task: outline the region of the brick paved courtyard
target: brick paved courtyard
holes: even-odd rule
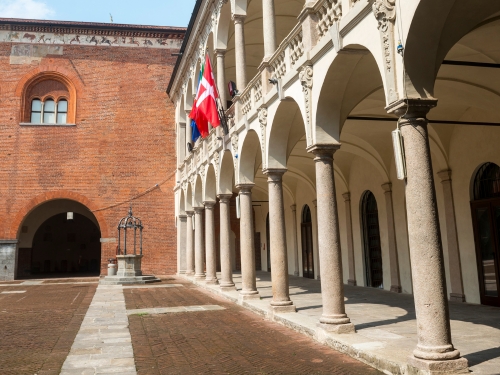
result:
[[[67,355],[94,294],[98,283],[75,284],[25,285],[20,283],[12,284],[0,284],[0,374],[5,375],[47,375],[58,374]]]
[[[178,279],[169,282],[184,285],[176,288],[137,288],[124,290],[127,310],[162,307],[213,305],[220,305],[224,310],[161,314],[148,314],[144,313],[129,315],[130,330],[138,374],[335,374],[379,374],[379,372],[349,357],[317,343],[311,339],[278,324],[267,321],[258,315],[218,297],[202,292],[199,288]]]

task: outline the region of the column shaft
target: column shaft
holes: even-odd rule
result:
[[[186,219],[186,275],[194,275],[194,243],[193,222],[192,223],[194,211],[186,211],[187,218]]]
[[[272,56],[276,50],[277,43],[276,38],[276,24],[275,15],[274,0],[262,0],[263,18],[263,26],[264,48],[264,58],[268,58]]]
[[[244,24],[245,16],[241,15],[233,15],[235,31],[235,52],[236,74],[237,88],[240,93],[244,90],[247,84],[246,69],[246,56],[245,47]]]
[[[456,223],[452,185],[451,174],[450,170],[438,172],[442,184],[446,223],[446,231],[448,251],[449,267],[451,289],[450,300],[454,301],[465,302],[465,297],[463,289],[463,285],[458,238]]]
[[[195,262],[195,279],[201,280],[205,278],[204,267],[204,252],[205,248],[204,243],[204,232],[202,216],[203,214],[203,207],[195,207]]]
[[[256,298],[259,299],[260,297],[256,287],[255,255],[254,240],[253,207],[252,209],[252,196],[251,189],[253,188],[253,184],[244,184],[236,186],[240,191],[240,241],[241,263],[242,285],[242,289],[240,293],[242,299]]]
[[[223,290],[236,290],[232,275],[232,261],[230,241],[230,235],[231,231],[230,226],[230,200],[233,196],[229,194],[227,195],[219,195],[220,203],[220,249],[221,271],[221,280],[219,280],[220,288]]]
[[[299,276],[299,253],[297,237],[297,224],[296,209],[296,205],[294,204],[289,207],[291,207],[293,220],[292,225],[293,234],[294,248],[294,276]]]
[[[215,236],[214,213],[214,208],[215,202],[204,202],[205,210],[205,237],[206,259],[206,284],[214,285],[218,283],[216,275],[216,264],[217,262],[216,257]]]
[[[185,274],[187,270],[187,254],[186,231],[187,215],[182,215],[182,214],[178,216],[178,226],[179,240],[178,244],[179,254],[179,259],[178,274]]]
[[[271,272],[273,299],[271,302],[271,308],[276,312],[295,312],[296,310],[289,296],[289,290],[288,267],[286,238],[285,219],[283,201],[283,197],[282,176],[286,170],[271,170],[269,169],[263,172],[268,175],[269,207],[269,215],[271,259]]]
[[[345,313],[343,279],[339,226],[333,164],[333,153],[338,149],[340,145],[325,146],[311,146],[308,151],[314,153],[315,157],[317,204],[319,257],[321,266],[321,284],[323,307],[323,313],[320,319],[320,326],[327,330],[339,333],[349,333],[354,332],[354,327]]]
[[[226,50],[216,50],[217,62],[217,84],[221,102],[224,109],[227,109],[227,93],[225,73],[225,56]]]
[[[351,209],[351,205],[350,194],[349,192],[342,195],[344,199],[346,216],[347,245],[348,255],[348,267],[349,271],[348,278],[348,285],[355,286],[357,285],[355,270],[355,262],[353,242],[352,216]]]
[[[399,124],[403,136],[407,174],[406,185],[406,202],[410,253],[418,339],[418,343],[409,362],[414,366],[427,369],[433,368],[437,370],[442,363],[442,369],[450,373],[456,370],[467,368],[467,360],[460,357],[460,353],[452,345],[444,268],[444,264],[431,160],[426,114],[437,102],[433,100],[415,100],[407,99],[393,106],[395,112],[400,115]]]
[[[393,292],[400,293],[402,292],[400,278],[398,255],[393,210],[392,187],[392,183],[386,183],[381,186],[384,190],[386,209],[387,222],[388,236],[388,242],[389,254],[390,266],[391,286],[390,290]]]

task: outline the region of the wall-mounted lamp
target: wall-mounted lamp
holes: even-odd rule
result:
[[[67,212],[67,220],[69,221],[73,220],[74,216],[74,213],[72,212]]]
[[[401,40],[398,41],[397,50],[398,54],[403,55],[404,51],[404,48],[401,42]]]
[[[406,177],[406,167],[405,162],[404,147],[403,138],[399,128],[392,132],[392,137],[395,159],[395,163],[398,180],[404,180]]]
[[[269,83],[275,85],[279,84],[278,83],[278,80],[275,78],[270,78],[272,79],[268,79]]]

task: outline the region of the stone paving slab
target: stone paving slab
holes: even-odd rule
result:
[[[128,327],[128,320],[122,286],[109,286],[99,285],[83,321],[67,358],[62,367],[61,375],[128,374],[136,374],[135,365],[130,333]]]
[[[325,332],[316,326],[322,311],[321,288],[320,281],[297,277],[289,276],[291,298],[297,308],[297,313],[270,314],[269,305],[272,298],[272,284],[269,272],[257,272],[257,288],[261,296],[261,300],[247,300],[239,303],[239,291],[222,292],[218,285],[207,285],[203,282],[197,282],[193,278],[184,276],[193,283],[235,302],[252,311],[284,325],[387,373],[394,374],[414,374],[416,370],[407,365],[407,360],[417,343],[416,321],[412,295],[391,293],[387,291],[372,288],[345,286],[346,312],[356,327],[357,333],[340,335]],[[462,303],[449,302],[453,343],[468,360],[470,368],[474,374],[500,375],[500,308]],[[234,279],[237,289],[241,290],[241,274],[235,274]]]
[[[183,287],[183,284],[161,284],[159,285],[128,285],[122,287],[125,289],[149,288],[172,288]]]
[[[161,308],[153,308],[137,309],[133,309],[127,310],[127,315],[142,314],[159,314],[176,313],[193,312],[206,311],[210,311],[225,310],[225,308],[221,306],[217,305],[202,305],[198,306],[184,306]]]

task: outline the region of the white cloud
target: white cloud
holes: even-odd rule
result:
[[[46,2],[36,0],[0,0],[0,17],[5,18],[14,18],[37,19],[46,19],[52,16],[56,13],[44,3]]]

